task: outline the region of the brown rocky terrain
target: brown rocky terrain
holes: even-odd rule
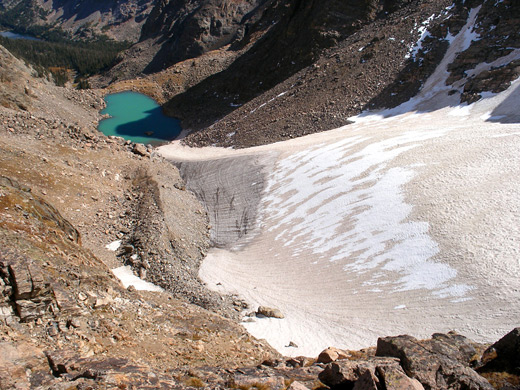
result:
[[[514,59],[519,46],[518,34],[508,34],[519,19],[519,6],[514,2],[505,0],[496,4],[492,1],[454,2],[427,1],[411,2],[384,11],[384,4],[380,2],[381,12],[375,14],[367,13],[363,22],[353,22],[351,28],[344,31],[328,46],[320,41],[315,47],[309,44],[292,56],[291,51],[276,50],[269,42],[269,33],[254,44],[227,69],[208,78],[181,94],[174,96],[164,107],[168,114],[183,119],[183,126],[193,132],[185,141],[190,145],[212,145],[244,147],[273,142],[339,127],[349,123],[347,118],[364,110],[398,106],[415,95],[443,57],[448,45],[448,38],[457,34],[465,24],[470,10],[481,6],[476,23],[476,37],[465,51],[458,54],[449,69],[452,75],[448,81],[463,102],[472,102],[479,99],[483,91],[499,92],[518,76],[518,65],[512,60],[506,60],[509,54]],[[490,63],[504,59],[505,65],[475,68],[476,64]],[[294,19],[304,23],[305,8],[296,9]],[[286,59],[273,64],[264,49]],[[413,49],[425,25],[428,32],[422,40],[420,48]],[[326,23],[328,33],[335,31],[332,24]],[[277,39],[284,34],[277,32],[272,39]],[[295,47],[299,47],[297,41],[287,41]],[[300,24],[295,31],[305,31]],[[291,26],[281,21],[279,26]]]

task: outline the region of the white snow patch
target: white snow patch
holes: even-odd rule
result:
[[[145,291],[152,291],[159,292],[164,291],[162,288],[151,283],[143,280],[136,276],[133,272],[131,266],[122,266],[111,270],[115,276],[119,279],[125,288],[129,287],[130,285],[134,286],[136,290]]]
[[[250,111],[250,114],[254,113],[254,112],[272,102],[279,97],[280,97],[286,94],[289,91],[285,91],[270,99],[266,102],[260,105],[254,109]]]
[[[513,133],[498,134],[490,136],[490,137],[495,138],[499,138],[513,136],[520,136],[520,132],[511,132]],[[496,117],[491,117],[488,119],[499,119]]]
[[[429,25],[434,18],[436,14],[432,14],[427,20],[425,20],[417,30],[420,35],[418,39],[415,44],[411,46],[409,52],[405,55],[405,59],[411,58],[415,60],[415,58],[418,53],[422,48],[423,41],[428,37],[431,36],[427,29]]]
[[[407,221],[413,207],[405,202],[402,188],[415,176],[412,167],[399,167],[387,168],[389,164],[400,155],[418,146],[424,141],[444,135],[442,130],[426,132],[410,131],[398,136],[363,146],[369,139],[359,136],[354,136],[333,144],[317,146],[295,154],[279,162],[270,176],[264,199],[263,220],[269,231],[276,231],[275,241],[279,241],[296,256],[310,251],[321,261],[339,262],[346,272],[363,274],[375,267],[386,274],[400,274],[393,291],[404,291],[423,288],[448,292],[449,280],[456,276],[456,271],[448,266],[429,260],[438,253],[438,246],[428,235],[429,223],[418,221]],[[376,279],[372,279],[373,284],[378,284]]]
[[[122,241],[120,240],[116,240],[106,245],[106,248],[111,251],[115,251],[119,249],[120,246]]]
[[[475,24],[473,23],[470,25],[468,25],[464,27],[462,32],[464,37],[464,41],[461,47],[461,51],[465,51],[466,50],[470,47],[472,42],[479,40],[480,38],[479,34],[475,31]],[[479,14],[478,13],[481,7],[480,5],[479,7],[472,9],[469,16],[469,19],[472,19],[473,13]]]
[[[456,36],[451,34],[452,33],[448,30],[447,36],[444,38],[449,42],[450,46],[453,42]]]

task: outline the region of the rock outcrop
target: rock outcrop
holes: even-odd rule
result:
[[[400,389],[421,390],[424,388],[418,380],[408,377],[399,364],[399,359],[376,357],[361,361],[340,360],[327,365],[324,370],[319,376],[320,381],[332,388],[377,389],[381,388],[392,389]]]
[[[197,57],[206,52],[223,47],[243,37],[245,26],[244,17],[263,2],[258,0],[232,0],[218,1],[210,0],[195,2],[186,0],[178,1],[163,0],[157,3],[142,29],[141,41],[152,39],[160,41],[160,48],[155,56],[144,70],[145,73],[157,72],[185,59]]]
[[[492,389],[491,385],[471,368],[470,364],[477,354],[474,344],[464,337],[453,333],[446,334],[434,334],[432,339],[420,341],[410,336],[404,336],[380,338],[377,345],[376,356],[391,356],[399,359],[404,370],[411,377],[418,380],[426,389]]]

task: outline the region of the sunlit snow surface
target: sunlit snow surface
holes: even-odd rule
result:
[[[431,261],[431,257],[438,253],[438,246],[428,235],[428,223],[424,221],[407,221],[413,207],[404,201],[402,187],[414,177],[414,167],[388,167],[400,154],[411,150],[423,141],[443,135],[443,130],[426,132],[408,132],[379,142],[360,136],[349,137],[337,143],[322,145],[297,153],[279,162],[270,177],[264,200],[266,205],[262,219],[271,231],[279,232],[275,238],[291,249],[292,255],[296,257],[309,250],[316,255],[316,261],[340,262],[345,271],[363,274],[371,268],[380,270],[367,283],[388,283],[386,273],[399,273],[399,278],[395,283],[395,289],[400,291],[421,288],[435,290],[437,294],[460,296],[470,287],[462,285],[447,285],[448,281],[456,275],[456,271],[448,266]]]
[[[459,105],[459,95],[447,93],[460,87],[446,86],[447,65],[476,38],[472,29],[480,9],[471,10],[466,24],[456,36],[450,38],[450,46],[444,59],[416,97],[394,109],[364,113],[352,119],[354,123],[345,127],[281,143],[240,151],[210,149],[196,150],[173,145],[168,157],[175,159],[176,152],[184,160],[239,155],[269,155],[269,163],[264,169],[267,183],[260,202],[257,228],[246,247],[211,249],[200,270],[200,276],[212,289],[224,293],[237,293],[255,309],[257,305],[277,307],[284,313],[285,319],[258,319],[243,324],[255,337],[263,338],[285,355],[315,356],[327,346],[354,349],[375,345],[378,336],[407,333],[417,337],[428,337],[434,332],[457,331],[478,341],[494,341],[516,326],[520,317],[520,184],[520,115],[520,80],[515,80],[509,89],[499,94],[483,93],[484,99],[472,105]],[[520,51],[514,51],[490,64],[479,64],[478,72],[520,58]],[[225,184],[234,171],[232,165],[222,171],[220,180]]]
[[[119,279],[125,288],[130,286],[134,286],[136,290],[147,291],[152,291],[159,292],[164,290],[160,287],[137,277],[133,272],[131,266],[122,266],[111,270],[113,274]]]

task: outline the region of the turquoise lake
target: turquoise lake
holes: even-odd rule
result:
[[[119,136],[136,143],[150,144],[155,145],[162,144],[175,138],[180,134],[181,130],[180,121],[176,119],[168,117],[163,114],[162,109],[154,100],[147,96],[139,93],[128,91],[105,96],[106,108],[100,112],[103,114],[108,114],[111,118],[103,119],[99,124],[99,130],[108,136]]]

